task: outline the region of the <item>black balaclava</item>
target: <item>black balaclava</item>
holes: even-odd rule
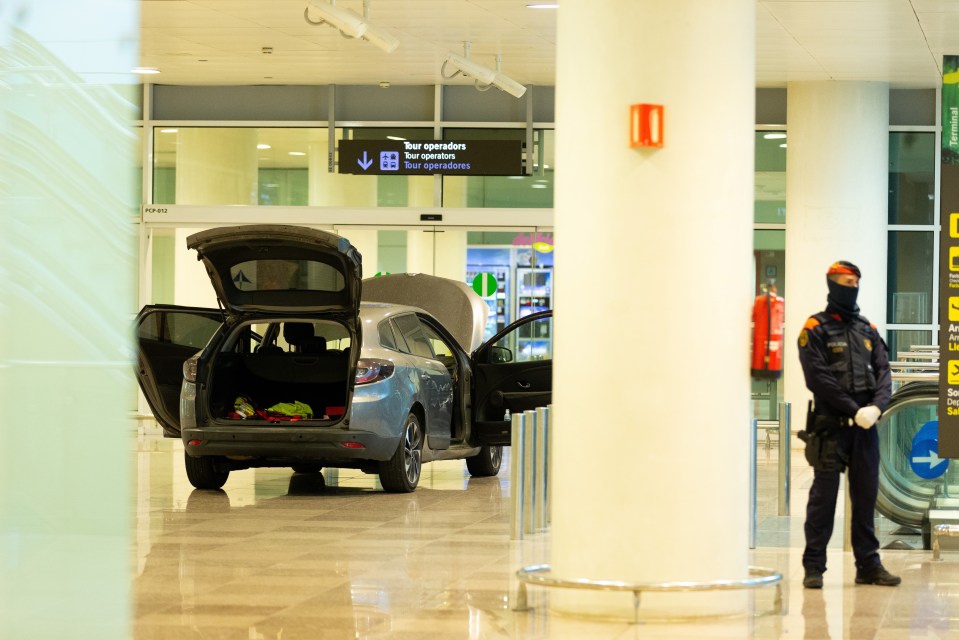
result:
[[[837,274],[850,274],[861,278],[861,272],[854,264],[844,261],[833,263],[827,272],[827,284],[829,292],[827,298],[827,313],[837,313],[842,317],[848,319],[858,316],[860,309],[856,302],[858,294],[858,287],[843,286],[828,277]]]

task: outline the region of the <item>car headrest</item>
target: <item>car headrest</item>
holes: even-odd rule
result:
[[[312,324],[299,322],[285,322],[283,328],[283,334],[284,338],[289,345],[299,346],[309,339],[313,338],[314,333]]]

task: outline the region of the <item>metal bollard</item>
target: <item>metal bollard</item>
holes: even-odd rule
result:
[[[778,516],[790,516],[790,511],[791,439],[791,403],[782,401],[779,405],[779,485]]]
[[[525,411],[523,413],[526,423],[524,434],[524,466],[522,494],[523,498],[523,533],[535,533],[535,456],[536,416],[535,411]]]
[[[511,493],[511,539],[517,540],[523,538],[524,502],[525,447],[526,427],[526,416],[522,414],[512,414],[511,419],[511,469],[510,473]]]
[[[524,535],[544,530],[548,527],[549,515],[548,468],[549,446],[549,418],[551,406],[512,415],[511,452],[511,539],[522,539]]]
[[[546,529],[546,493],[547,479],[546,472],[548,411],[546,407],[540,407],[535,410],[535,424],[534,477],[534,485],[533,489],[534,501],[534,513],[533,524],[535,532]]]
[[[749,477],[749,494],[750,498],[749,507],[749,549],[756,549],[757,525],[757,465],[756,461],[758,420],[754,418],[751,422],[749,441],[750,468]]]

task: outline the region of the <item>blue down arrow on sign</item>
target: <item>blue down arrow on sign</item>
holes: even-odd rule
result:
[[[944,474],[949,465],[949,460],[938,458],[938,420],[928,422],[922,426],[913,438],[910,454],[910,465],[914,473],[924,479],[934,479]]]

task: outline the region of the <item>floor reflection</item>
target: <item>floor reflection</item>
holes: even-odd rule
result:
[[[635,638],[864,638],[957,637],[953,622],[959,619],[959,553],[944,553],[942,562],[932,563],[930,551],[883,550],[883,560],[889,570],[904,577],[901,588],[855,586],[851,554],[831,544],[824,590],[804,590],[801,586],[801,515],[776,519],[781,545],[756,548],[749,561],[754,564],[774,568],[784,574],[784,614],[715,622],[660,625],[582,620],[549,612],[547,590],[530,589],[530,612],[513,612],[510,607],[517,587],[515,571],[524,566],[549,562],[549,534],[510,541],[508,467],[496,478],[470,478],[462,460],[427,464],[420,487],[412,494],[384,494],[376,478],[350,469],[325,469],[319,473],[294,473],[288,469],[259,469],[233,473],[223,491],[193,491],[182,470],[182,449],[177,442],[144,436],[136,453],[135,639],[194,638],[254,640],[422,638],[443,639],[557,638],[611,640]],[[771,593],[757,593],[753,599],[757,613],[770,610]],[[804,512],[804,488],[798,485],[793,500],[794,513]]]

